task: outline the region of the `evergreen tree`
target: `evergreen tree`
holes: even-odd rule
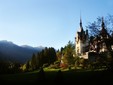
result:
[[[67,45],[67,47],[66,45],[63,51],[63,55],[64,59],[63,61],[69,65],[74,64],[74,56],[73,58],[74,50],[74,45],[70,40]]]
[[[53,63],[57,60],[56,52],[54,48],[50,47],[52,48],[48,48],[46,47],[45,49],[35,55],[36,54],[33,54],[31,59],[30,62],[31,69],[34,70],[39,69],[41,67],[46,64],[49,65]],[[29,68],[28,64],[27,62],[27,65]]]
[[[31,66],[32,70],[35,70],[37,65],[36,61],[37,61],[35,54],[33,54],[32,57],[31,62]]]

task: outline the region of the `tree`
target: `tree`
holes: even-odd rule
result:
[[[50,56],[49,60],[50,58],[50,63],[54,63],[52,62],[56,61],[57,58],[55,49],[51,47],[50,49],[49,47],[49,58]]]
[[[26,70],[29,71],[30,65],[28,60],[26,63]]]
[[[31,63],[31,67],[33,71],[34,70],[38,69],[44,65],[47,64],[45,65],[50,65],[50,64],[55,62],[57,59],[56,53],[55,49],[51,47],[52,48],[48,48],[46,47],[45,49],[40,52],[36,53],[38,54],[33,54],[31,60],[30,59]]]
[[[32,70],[35,70],[37,67],[37,60],[35,54],[33,54],[32,57],[31,62],[31,66]]]
[[[73,58],[74,50],[74,45],[70,40],[67,45],[67,46],[64,47],[63,54],[64,60],[63,61],[69,65],[74,64],[74,56]]]
[[[101,27],[102,17],[99,16],[96,21],[92,22],[93,23],[89,22],[89,24],[85,27],[90,30],[89,31],[90,36],[96,36],[100,33]],[[112,32],[113,26],[113,15],[108,14],[105,18],[104,16],[104,18],[105,27],[107,31],[111,36],[111,34],[113,31]]]

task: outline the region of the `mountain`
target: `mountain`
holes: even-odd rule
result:
[[[24,63],[31,58],[33,53],[35,53],[39,52],[43,49],[45,48],[43,47],[34,47],[26,45],[20,46],[17,45],[12,42],[4,40],[2,41],[0,41],[0,60],[4,61],[2,60],[9,61],[14,61],[22,63]]]
[[[34,47],[27,45],[22,45],[21,47],[33,50],[41,50],[45,48],[45,47],[40,46],[36,47]]]

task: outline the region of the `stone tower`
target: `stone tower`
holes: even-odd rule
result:
[[[75,39],[75,50],[77,55],[79,56],[84,54],[84,53],[88,51],[89,41],[88,30],[84,31],[83,27],[82,26],[82,21],[80,17],[80,26],[79,31],[77,31]]]

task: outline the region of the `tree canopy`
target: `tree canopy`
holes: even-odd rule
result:
[[[100,33],[102,20],[102,16],[101,18],[99,15],[96,20],[93,22],[89,22],[89,24],[85,27],[90,30],[89,31],[90,36],[96,36]],[[108,14],[105,18],[104,16],[103,19],[104,17],[105,28],[110,35],[112,34],[113,30],[112,31],[113,27],[113,15]]]
[[[30,70],[28,69],[34,70],[38,69],[44,65],[45,64],[51,65],[49,64],[54,63],[54,60],[55,62],[57,58],[56,55],[56,50],[55,49],[51,47],[52,48],[48,48],[46,47],[45,49],[40,52],[36,53],[38,54],[33,54],[31,59],[30,60],[26,62],[26,70]]]
[[[67,45],[63,48],[61,48],[62,53],[64,58],[63,57],[63,62],[69,65],[73,64],[74,62],[74,56],[73,58],[74,50],[75,46],[74,45],[70,40]]]

